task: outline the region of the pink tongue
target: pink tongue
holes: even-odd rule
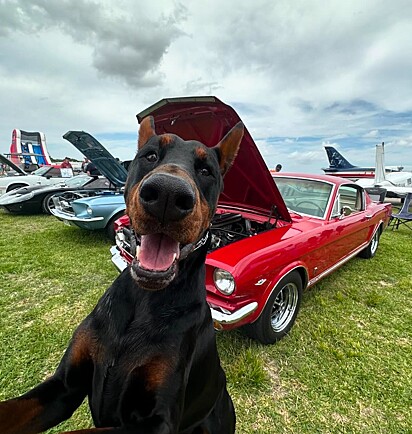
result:
[[[141,235],[141,242],[140,251],[138,259],[142,268],[155,271],[166,271],[172,264],[176,255],[177,259],[179,256],[179,243],[166,235],[162,234]]]

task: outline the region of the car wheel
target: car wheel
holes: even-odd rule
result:
[[[374,257],[378,248],[380,239],[381,231],[381,227],[379,227],[376,231],[367,247],[359,253],[360,258],[369,259]]]
[[[112,218],[109,222],[106,227],[106,232],[111,241],[114,241],[115,239],[114,222],[119,218],[124,215],[124,212],[120,212],[113,217]]]
[[[53,194],[49,194],[43,199],[42,204],[42,211],[46,214],[51,214],[51,209],[54,209],[55,207],[52,197],[55,195]]]
[[[11,185],[7,188],[7,192],[18,189],[24,187],[28,186],[25,184],[13,184]]]
[[[296,319],[300,307],[302,295],[302,279],[297,271],[293,271],[282,278],[276,286],[268,300],[264,309],[259,317],[254,323],[246,325],[243,328],[246,334],[264,344],[272,344],[284,337],[291,329]]]

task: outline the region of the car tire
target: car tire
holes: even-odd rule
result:
[[[115,239],[114,222],[119,218],[125,214],[124,212],[120,212],[113,216],[111,220],[109,222],[106,227],[106,231],[107,235],[111,241],[114,241]]]
[[[25,187],[28,185],[26,184],[14,184],[10,185],[7,189],[6,192],[11,192],[9,191],[15,190],[20,188]]]
[[[53,194],[49,194],[43,199],[42,204],[42,209],[43,213],[51,215],[51,209],[54,209],[55,207],[52,198],[54,196],[54,192]]]
[[[291,329],[295,321],[300,308],[303,287],[301,277],[297,271],[292,271],[281,279],[276,286],[268,300],[265,307],[257,320],[253,323],[244,326],[243,331],[250,337],[259,341],[264,344],[272,344],[284,337]]]
[[[378,248],[380,239],[381,231],[381,227],[379,227],[375,232],[375,233],[372,238],[367,247],[359,253],[359,257],[366,259],[370,259],[374,257]]]

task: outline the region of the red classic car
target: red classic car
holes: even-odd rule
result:
[[[381,233],[388,224],[391,212],[391,205],[373,202],[364,189],[351,181],[332,176],[288,173],[277,173],[272,177],[249,133],[246,129],[239,153],[225,180],[225,188],[220,198],[217,212],[210,229],[210,247],[206,262],[206,279],[207,299],[210,306],[216,329],[230,329],[242,326],[249,335],[264,343],[272,343],[281,338],[291,329],[299,310],[303,291],[356,255],[371,259],[377,250]],[[150,114],[154,116],[157,133],[175,133],[186,139],[196,139],[208,145],[216,143],[239,119],[235,111],[214,97],[163,100],[137,115],[139,120]],[[112,247],[112,260],[120,271],[132,261],[139,241],[129,227],[128,216],[123,216],[116,224],[116,245]]]

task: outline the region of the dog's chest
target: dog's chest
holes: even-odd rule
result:
[[[206,305],[197,301],[176,305],[175,300],[161,300],[157,293],[148,297],[145,292],[141,297],[120,297],[109,293],[104,296],[97,307],[90,325],[97,340],[93,357],[94,372],[89,400],[94,421],[97,426],[106,426],[130,423],[143,416],[148,409],[148,403],[152,402],[157,390],[166,386],[173,376],[177,366],[185,358],[190,356],[192,349],[188,341],[194,344],[196,331],[204,320]]]
[[[91,411],[95,422],[98,426],[113,425],[125,423],[132,423],[145,409],[145,403],[150,402],[155,391],[167,381],[174,364],[173,354],[179,354],[179,341],[166,324],[161,321],[153,321],[153,317],[147,311],[137,316],[124,313],[122,320],[117,319],[113,321],[107,320],[95,335],[101,336],[93,354],[93,362],[94,368],[91,393],[89,397]]]
[[[117,343],[112,342],[110,347],[101,349],[94,362],[94,371],[92,387],[90,398],[90,406],[95,422],[100,426],[130,422],[141,414],[142,405],[140,401],[150,401],[157,388],[166,382],[172,365],[168,356],[169,352],[164,348],[160,349],[153,345],[144,344],[129,338]]]

